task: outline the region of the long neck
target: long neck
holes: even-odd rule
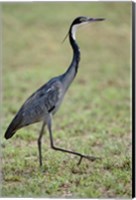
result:
[[[65,88],[68,89],[69,86],[75,77],[77,73],[78,69],[78,67],[80,59],[80,51],[75,39],[75,31],[76,33],[75,27],[71,27],[69,33],[69,40],[72,47],[73,52],[73,56],[72,61],[69,67],[65,73],[64,72],[63,78],[64,76],[63,83]]]

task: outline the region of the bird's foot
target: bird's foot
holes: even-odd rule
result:
[[[97,159],[103,159],[99,157],[85,155],[81,155],[78,163],[76,164],[79,165],[80,165],[83,158],[87,159],[91,161],[95,161]]]

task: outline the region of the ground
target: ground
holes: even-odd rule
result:
[[[2,71],[3,93],[2,114],[3,112],[1,142],[2,158],[2,178],[1,195],[4,197],[64,197],[87,198],[106,198],[110,197],[115,198],[120,197],[127,198],[131,198],[131,114],[130,110],[131,106],[131,58],[131,2],[49,2],[43,3],[3,3],[2,7],[3,33],[3,66]],[[41,127],[41,122],[19,130],[11,140],[4,140],[4,133],[15,114],[26,99],[37,89],[51,78],[64,72],[70,64],[72,57],[72,51],[67,39],[63,44],[62,41],[65,36],[73,19],[81,15],[106,18],[105,21],[88,25],[77,32],[77,39],[81,52],[81,58],[80,67],[77,75],[68,92],[60,109],[53,119],[53,133],[56,146],[73,150],[90,155],[100,156],[103,159],[92,162],[83,159],[81,165],[77,167],[78,157],[73,155],[69,155],[65,153],[53,151],[50,147],[49,136],[47,131],[44,136],[42,149],[43,153],[43,167],[39,168],[38,157],[37,140],[39,131]]]

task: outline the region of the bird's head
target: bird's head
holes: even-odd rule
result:
[[[76,25],[77,26],[84,25],[82,24],[87,24],[91,22],[102,21],[106,19],[102,18],[92,18],[84,16],[79,16],[81,17],[77,17],[76,20],[75,18],[71,25],[71,27]]]
[[[75,18],[70,27],[69,33],[70,31],[71,33],[73,38],[75,39],[75,34],[78,27],[92,22],[96,22],[106,20],[103,18],[92,18],[84,16],[79,16],[81,17],[77,17],[76,20]]]
[[[78,27],[92,22],[102,21],[106,19],[102,18],[92,18],[84,16],[80,16],[80,17],[75,18],[72,23],[71,25],[68,33],[65,37],[63,41],[64,42],[68,35],[69,34],[71,34],[73,39],[75,39],[75,37],[76,31]]]

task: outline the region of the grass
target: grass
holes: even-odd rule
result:
[[[51,3],[3,3],[3,74],[2,78],[3,84],[3,102],[2,106],[3,112],[3,131],[1,144],[2,154],[2,176],[1,197],[44,197],[107,198],[131,198],[131,131],[130,102],[131,98],[130,89],[131,70],[130,51],[131,44],[130,40],[131,34],[131,2],[61,2]],[[43,167],[39,169],[37,145],[37,139],[41,124],[39,123],[20,130],[15,135],[11,140],[6,141],[3,136],[6,129],[15,114],[28,96],[52,77],[60,74],[64,72],[69,64],[72,56],[72,52],[67,40],[63,45],[61,43],[67,31],[72,20],[78,15],[84,15],[96,17],[104,17],[107,21],[92,24],[78,31],[77,36],[81,51],[81,60],[78,75],[71,86],[59,111],[54,117],[53,125],[53,129],[56,146],[74,150],[79,152],[102,157],[101,161],[90,162],[84,159],[79,167],[77,165],[78,157],[59,152],[55,152],[50,149],[48,132],[43,139]]]

